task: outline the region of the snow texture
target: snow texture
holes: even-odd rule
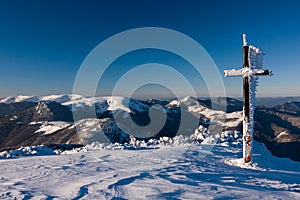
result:
[[[10,159],[0,160],[0,198],[7,199],[207,199],[300,199],[300,193],[300,163],[284,158],[273,157],[262,144],[255,143],[255,154],[256,162],[251,164],[244,164],[239,158],[242,150],[238,147],[217,145],[213,148],[209,145],[200,144],[162,145],[169,138],[164,138],[156,148],[139,148],[135,149],[125,148],[100,148],[96,145],[65,152],[59,155],[29,156],[16,159]],[[32,151],[38,147],[30,147]]]

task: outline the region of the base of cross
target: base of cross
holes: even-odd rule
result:
[[[252,140],[251,136],[244,136],[243,138],[243,142],[245,145],[245,149],[244,162],[251,162],[252,160]]]

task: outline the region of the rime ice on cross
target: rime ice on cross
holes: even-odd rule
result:
[[[243,76],[243,99],[244,103],[243,108],[243,156],[244,162],[252,162],[252,144],[254,128],[254,119],[255,99],[258,76],[268,76],[272,75],[271,71],[269,70],[262,69],[263,59],[263,52],[259,48],[252,46],[248,46],[246,39],[246,35],[243,33],[243,68],[238,70],[224,70],[224,76]]]

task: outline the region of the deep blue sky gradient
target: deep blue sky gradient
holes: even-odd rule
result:
[[[272,69],[274,73],[273,78],[260,78],[259,96],[300,96],[299,84],[300,64],[300,1],[294,0],[254,0],[250,1],[240,0],[209,0],[205,1],[197,0],[187,0],[183,1],[169,0],[162,1],[156,0],[137,0],[133,1],[117,0],[80,1],[76,0],[0,0],[0,97],[12,95],[39,95],[65,93],[71,93],[77,71],[88,53],[101,42],[113,35],[129,29],[148,26],[170,28],[188,35],[197,41],[206,49],[217,65],[221,72],[225,69],[241,67],[241,42],[242,32],[247,34],[249,43],[262,48],[266,55],[264,59],[265,66]],[[241,78],[224,78],[227,92],[229,96],[241,96]],[[112,75],[130,63],[130,59],[124,59],[111,71]],[[171,62],[169,56],[163,53],[156,56],[160,62]],[[107,88],[112,87],[113,83],[107,77]],[[137,63],[141,63],[142,54],[138,53],[139,59]],[[100,95],[105,95],[105,92],[99,91]],[[152,91],[154,96],[156,91]],[[135,60],[134,56],[130,57]]]

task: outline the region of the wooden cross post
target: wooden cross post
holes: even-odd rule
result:
[[[272,75],[271,71],[269,70],[262,69],[262,64],[263,52],[256,47],[247,45],[246,36],[244,33],[243,38],[243,68],[239,70],[225,70],[224,73],[225,76],[242,76],[243,78],[243,138],[243,156],[244,162],[252,162],[252,144],[254,128],[254,121],[255,99],[257,82],[258,76],[268,76]]]

